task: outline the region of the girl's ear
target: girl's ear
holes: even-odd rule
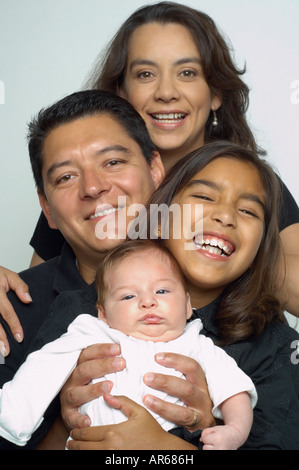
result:
[[[98,315],[98,319],[100,319],[107,323],[107,320],[105,312],[103,306],[102,306],[98,304],[97,305]]]
[[[186,293],[187,299],[187,319],[190,319],[192,315],[193,312],[191,302],[190,294],[188,292]]]

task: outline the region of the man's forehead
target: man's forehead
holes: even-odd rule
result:
[[[85,147],[96,153],[101,153],[102,150],[114,148],[135,155],[144,157],[138,143],[131,137],[123,126],[112,116],[105,114],[101,114],[93,116],[89,116],[77,119],[57,127],[50,131],[44,142],[44,150],[56,153],[62,151],[69,151]]]

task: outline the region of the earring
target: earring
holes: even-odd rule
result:
[[[216,111],[213,111],[213,119],[214,117],[212,124],[213,127],[217,127],[218,125],[218,120],[217,116]]]

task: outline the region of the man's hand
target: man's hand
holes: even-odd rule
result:
[[[144,398],[144,403],[147,408],[164,418],[174,423],[178,426],[185,426],[191,431],[205,428],[215,426],[216,422],[212,414],[212,402],[209,395],[204,372],[197,361],[185,356],[172,353],[160,353],[156,355],[156,361],[163,366],[170,367],[181,372],[185,376],[186,380],[172,376],[160,374],[149,373],[144,375],[144,382],[150,387],[165,392],[169,395],[179,398],[187,407],[184,407],[166,402],[152,395],[146,395]],[[193,410],[198,414],[198,424],[189,429],[189,425],[194,421],[194,415]]]
[[[145,408],[124,396],[115,397],[108,394],[103,396],[108,405],[114,408],[121,410],[128,419],[122,423],[113,425],[101,426],[79,429],[74,429],[71,433],[72,440],[68,442],[67,447],[71,450],[143,450],[147,449],[156,450],[185,450],[189,449],[197,451],[196,447],[181,439],[166,432],[162,428]]]
[[[115,357],[121,353],[119,344],[96,344],[83,350],[78,361],[77,366],[63,388],[60,394],[61,408],[61,412],[64,423],[67,429],[79,428],[83,427],[90,426],[90,420],[88,416],[84,416],[79,413],[78,409],[81,405],[110,392],[113,386],[112,382],[106,381],[90,384],[93,379],[100,378],[107,374],[119,371],[125,368],[125,360],[121,357]]]

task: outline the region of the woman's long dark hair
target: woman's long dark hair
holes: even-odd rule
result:
[[[189,31],[198,48],[201,57],[204,74],[212,93],[222,96],[222,104],[217,112],[218,120],[218,127],[212,127],[213,116],[212,111],[206,124],[205,135],[205,141],[228,140],[251,149],[256,152],[264,153],[257,145],[245,117],[249,102],[249,87],[242,81],[241,76],[245,73],[245,69],[239,70],[233,61],[230,48],[213,21],[207,14],[184,5],[173,2],[161,2],[156,4],[143,7],[137,10],[125,21],[109,44],[107,48],[99,58],[87,82],[86,87],[107,90],[118,94],[124,80],[127,66],[129,42],[133,32],[139,27],[148,23],[155,22],[163,25],[173,23],[182,25]]]
[[[227,286],[222,294],[220,307],[216,319],[223,344],[228,344],[247,339],[258,335],[264,330],[265,326],[278,319],[283,321],[283,307],[277,297],[278,279],[281,279],[280,271],[283,264],[283,253],[280,240],[278,224],[278,215],[280,204],[280,187],[278,179],[274,172],[266,162],[251,151],[237,145],[222,141],[206,144],[201,148],[192,152],[171,168],[161,185],[150,199],[148,208],[152,204],[170,206],[174,198],[189,182],[195,175],[216,158],[227,157],[250,163],[258,170],[265,192],[264,231],[261,243],[257,254],[250,268],[241,276]],[[150,220],[146,225],[150,228]]]

